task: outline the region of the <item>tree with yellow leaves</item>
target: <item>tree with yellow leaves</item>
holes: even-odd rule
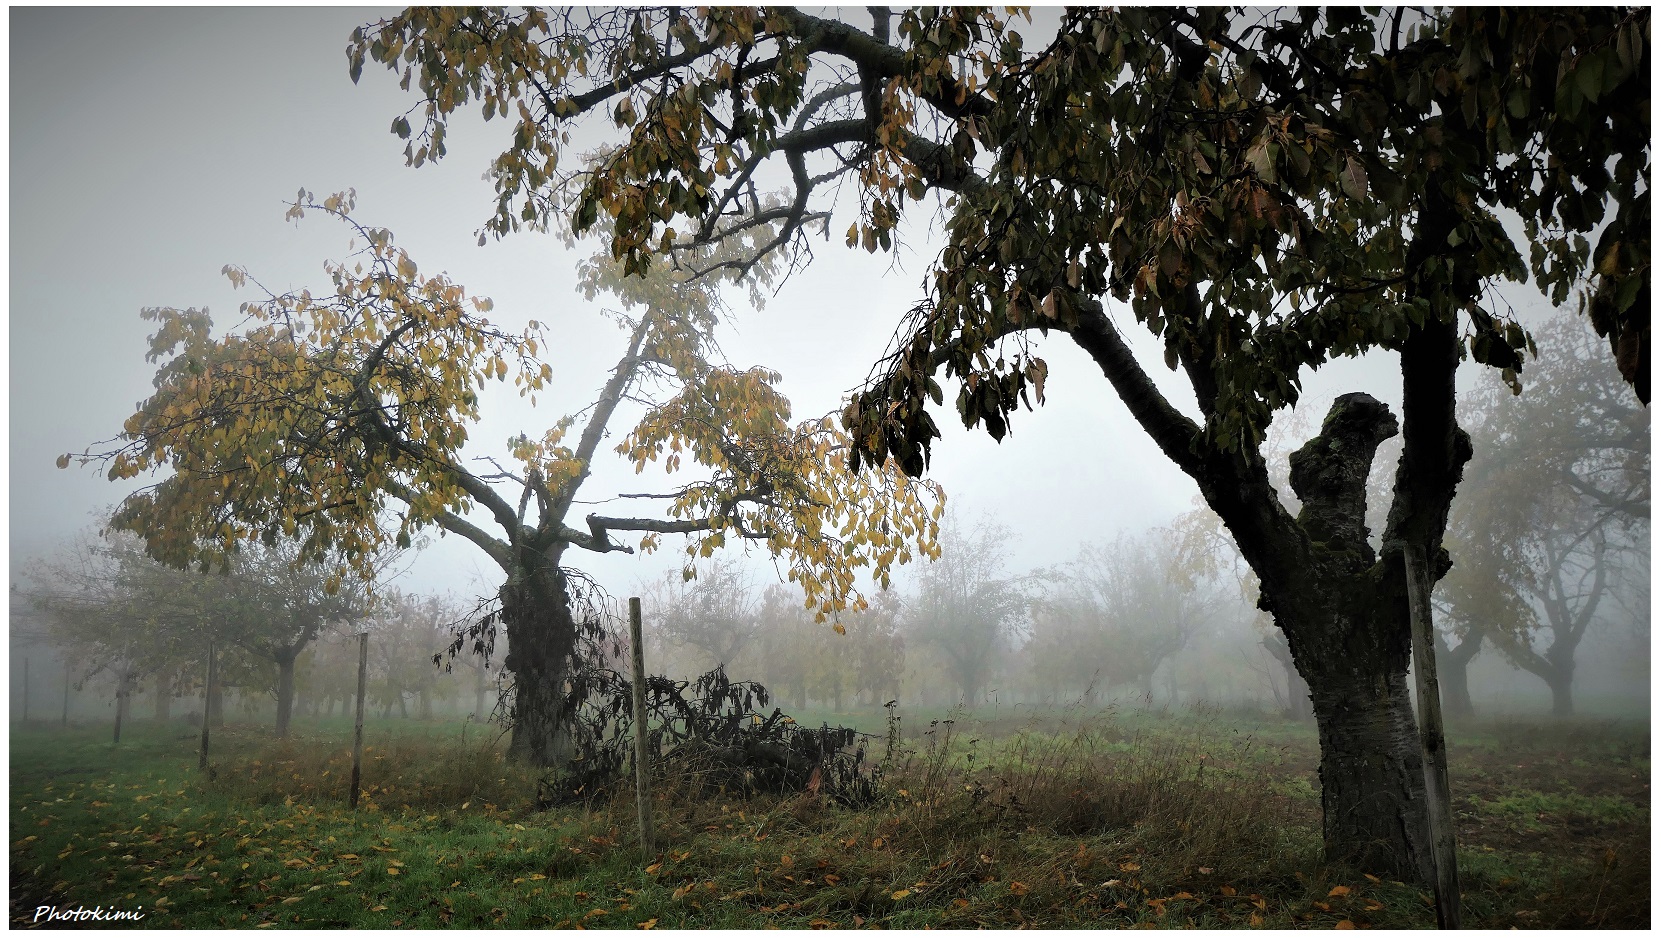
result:
[[[565,686],[580,653],[565,551],[652,551],[665,534],[686,534],[688,557],[707,557],[732,539],[758,543],[780,561],[821,620],[865,604],[855,584],[859,567],[886,586],[891,565],[934,552],[939,491],[894,469],[855,476],[845,471],[847,439],[829,418],[794,423],[774,371],[734,368],[715,359],[722,283],[741,280],[739,271],[697,279],[666,266],[648,277],[624,277],[607,255],[582,266],[582,289],[590,299],[603,292],[618,300],[625,347],[594,403],[541,434],[509,440],[512,465],[484,474],[465,467],[461,453],[487,381],[508,379],[533,398],[552,378],[543,325],[533,321],[517,334],[489,322],[490,301],[471,297],[444,275],[424,276],[388,232],[353,220],[353,192],[317,200],[303,190],[288,213],[293,219],[317,209],[350,225],[358,253],[346,262],[327,264],[333,292],[272,294],[243,305],[244,325],[216,339],[206,310],[148,309],[142,315],[158,324],[148,358],[160,362],[155,388],[114,441],[61,459],[104,464],[112,480],[170,468],[172,475],[124,500],[113,526],[140,534],[152,556],[176,564],[214,565],[250,539],[298,538],[301,562],[341,558],[330,588],[348,573],[370,580],[381,548],[434,528],[461,536],[482,549],[505,573],[495,622],[505,629],[514,692],[512,753],[535,764],[556,764],[566,751],[572,701]],[[702,477],[654,496],[664,513],[641,517],[587,516],[578,528],[569,521],[618,407],[627,400],[645,405],[645,414],[615,449],[639,471],[656,462],[671,473],[696,463]],[[708,266],[754,243],[712,248],[694,261]],[[765,263],[747,271],[753,295],[773,272]],[[238,287],[257,283],[240,267],[225,272]],[[635,545],[617,539],[621,531],[643,535]],[[767,226],[756,226],[749,239],[769,238]]]

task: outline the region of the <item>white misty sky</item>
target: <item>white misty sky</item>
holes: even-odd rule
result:
[[[486,400],[484,422],[471,434],[473,455],[500,454],[512,433],[538,435],[561,415],[589,404],[621,350],[621,333],[573,290],[575,254],[551,238],[520,235],[478,248],[475,233],[495,203],[481,172],[500,147],[505,124],[457,119],[444,161],[415,170],[403,165],[403,143],[387,131],[392,119],[415,103],[390,74],[369,64],[358,87],[347,76],[344,51],[351,29],[380,15],[357,9],[16,9],[11,9],[10,532],[12,567],[90,526],[135,484],[112,484],[91,467],[53,468],[56,456],[111,438],[151,389],[143,306],[209,307],[220,330],[236,324],[238,304],[258,296],[232,290],[219,269],[240,264],[274,290],[327,286],[321,264],[346,252],[342,226],[316,214],[297,225],[283,222],[285,203],[302,187],[319,195],[355,186],[360,221],[390,228],[426,272],[445,270],[471,292],[495,299],[494,321],[512,325],[534,318],[550,325],[556,389],[533,410],[511,392]],[[960,511],[990,513],[1019,533],[1010,570],[1065,562],[1083,542],[1166,522],[1189,507],[1197,489],[1150,444],[1088,358],[1060,336],[1037,345],[1051,368],[1047,407],[1018,417],[1003,444],[963,431],[949,402],[935,417],[947,435],[935,447],[932,473]],[[832,411],[884,349],[900,315],[921,297],[921,282],[936,251],[931,213],[916,212],[904,230],[905,248],[897,258],[849,250],[833,235],[808,271],[791,279],[762,312],[741,311],[722,345],[733,363],[779,369],[798,418]],[[500,574],[473,545],[450,536],[435,542],[400,584],[405,589],[478,595],[495,590]],[[1388,355],[1332,365],[1305,383],[1306,405],[1322,412],[1336,393],[1363,389],[1400,408],[1396,364]],[[670,540],[656,557],[566,555],[618,596],[679,563],[678,545]],[[1156,345],[1123,308],[1116,315],[1175,401],[1192,411],[1192,397],[1159,362]],[[619,459],[600,466],[584,497],[642,490],[663,476],[636,477]],[[845,231],[854,206],[842,204],[830,230]]]

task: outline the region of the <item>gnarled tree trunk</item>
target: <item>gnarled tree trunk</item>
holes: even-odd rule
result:
[[[1322,746],[1323,832],[1328,860],[1351,862],[1366,870],[1427,883],[1433,877],[1426,833],[1424,776],[1407,674],[1410,657],[1410,627],[1400,546],[1375,556],[1365,524],[1367,476],[1379,443],[1398,432],[1396,420],[1385,406],[1365,394],[1338,397],[1317,436],[1291,456],[1291,485],[1304,504],[1296,522],[1307,540],[1295,552],[1303,556],[1296,568],[1282,566],[1276,579],[1265,578],[1261,602],[1283,632],[1300,675],[1307,684]],[[1457,466],[1463,464],[1457,440],[1450,448]],[[1446,554],[1440,553],[1437,574],[1446,570]]]
[[[509,646],[504,665],[513,676],[512,726],[509,750],[510,757],[539,766],[558,765],[570,752],[569,732],[571,715],[568,686],[577,638],[577,626],[571,606],[569,587],[556,562],[522,566],[501,588],[502,616]]]

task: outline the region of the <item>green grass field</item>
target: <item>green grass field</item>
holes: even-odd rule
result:
[[[212,778],[196,772],[196,733],[186,724],[134,725],[117,750],[104,727],[11,729],[11,914],[14,927],[35,924],[39,906],[143,910],[142,927],[1016,927],[1425,927],[1435,924],[1426,891],[1321,862],[1314,728],[1238,714],[1023,712],[980,715],[904,714],[899,747],[873,741],[873,758],[888,760],[880,802],[854,811],[812,795],[694,798],[671,778],[657,785],[657,850],[644,858],[638,844],[632,790],[590,809],[533,810],[536,773],[504,762],[492,733],[458,723],[380,722],[369,725],[363,806],[346,808],[350,728],[344,721],[296,723],[296,739],[281,744],[264,727],[232,726],[216,733]],[[1569,724],[1481,724],[1453,732],[1451,750],[1466,925],[1484,927],[1649,927],[1649,727],[1606,721]],[[881,712],[840,718],[881,735]]]

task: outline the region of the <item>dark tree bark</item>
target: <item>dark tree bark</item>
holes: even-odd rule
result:
[[[221,683],[207,690],[206,705],[211,726],[215,728],[224,727],[224,688]]]
[[[119,745],[131,698],[137,689],[138,678],[131,671],[123,670],[117,672],[117,684],[115,702],[115,720],[113,734],[113,743]]]
[[[301,646],[278,651],[274,657],[278,668],[277,698],[276,705],[276,733],[279,738],[288,739],[295,697],[295,665]]]
[[[510,756],[535,766],[560,765],[569,754],[569,725],[572,714],[566,689],[578,637],[567,581],[555,561],[521,566],[499,590],[509,649],[503,664],[514,677]]]

